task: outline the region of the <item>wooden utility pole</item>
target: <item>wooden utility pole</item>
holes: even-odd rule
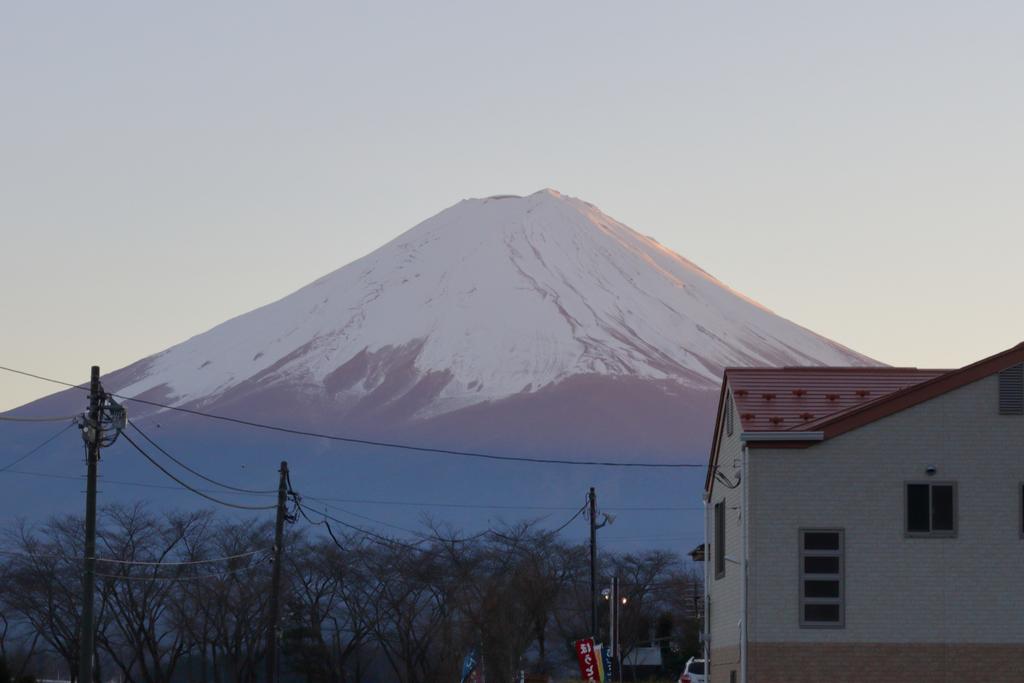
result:
[[[92,366],[91,371],[89,407],[86,423],[83,432],[87,454],[87,479],[82,606],[81,630],[79,644],[79,683],[92,683],[93,676],[94,632],[95,545],[96,525],[97,473],[100,455],[102,395],[99,379],[100,371],[98,366]]]
[[[596,492],[594,487],[590,487],[588,495],[590,530],[590,577],[591,599],[591,636],[597,639],[598,607],[596,565],[596,533],[597,529],[596,514]]]
[[[283,552],[283,539],[284,525],[287,515],[286,503],[287,495],[288,466],[286,461],[282,461],[279,470],[280,477],[279,482],[272,575],[270,611],[266,647],[266,683],[276,683],[278,679],[279,635],[281,579]]]

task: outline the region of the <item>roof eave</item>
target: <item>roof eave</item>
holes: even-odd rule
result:
[[[775,431],[771,432],[745,432],[741,433],[741,439],[748,448],[754,449],[775,448],[773,449],[794,448],[798,449],[807,448],[824,440],[825,434],[819,431],[791,432],[787,431]]]
[[[830,439],[964,386],[994,374],[1005,368],[1024,361],[1024,342],[1008,349],[953,371],[948,372],[926,381],[882,397],[857,408],[839,413],[816,424]]]
[[[821,431],[805,431],[801,432],[779,431],[769,431],[767,432],[742,432],[740,436],[741,440],[747,443],[754,442],[795,441],[806,441],[810,442],[823,441],[825,434]]]
[[[724,369],[720,391],[720,395],[716,412],[716,418],[708,464],[704,489],[704,497],[706,502],[711,493],[714,482],[713,472],[717,464],[717,456],[721,434],[722,420],[722,405],[727,392],[728,378],[728,369]]]

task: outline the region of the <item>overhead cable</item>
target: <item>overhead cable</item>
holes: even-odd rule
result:
[[[154,561],[124,560],[98,557],[94,559],[98,562],[110,563],[124,565],[155,566],[187,566],[209,564],[234,560],[249,557],[270,551],[267,549],[260,549],[233,555],[215,558],[184,561]]]
[[[73,427],[76,423],[70,421],[67,425],[41,443],[13,461],[0,468],[0,472],[6,472],[43,448]]]
[[[563,524],[552,532],[552,534],[557,534],[563,530],[567,527],[576,519],[583,514],[586,509],[587,505],[585,504],[568,520]]]
[[[245,571],[248,571],[258,567],[258,564],[251,564],[246,566],[222,572],[214,573],[177,576],[156,576],[134,575],[96,573],[95,577],[116,580],[141,581],[184,581],[201,580],[213,578],[222,578]]]
[[[144,566],[187,566],[209,564],[244,558],[267,552],[266,548],[228,556],[207,559],[184,561],[158,561],[128,560],[99,557],[94,558],[96,562],[109,563],[121,565]],[[37,559],[58,559],[75,563],[83,561],[81,557],[70,557],[62,555],[35,553],[22,553],[14,551],[0,550],[0,554],[10,556]]]
[[[224,483],[211,478],[194,469],[172,455],[163,448],[152,439],[131,420],[129,418],[128,423],[147,441],[164,455],[184,469],[196,476],[210,483],[222,488],[242,493],[259,494],[276,494],[278,490],[272,489],[258,490],[243,488]]]
[[[340,498],[319,496],[315,500],[343,503],[414,507],[437,507],[441,508],[503,510],[553,512],[564,511],[571,512],[578,508],[569,506],[519,505],[454,503],[419,501],[368,499],[364,498]],[[703,506],[643,506],[607,505],[602,508],[608,511],[621,512],[627,511],[658,512],[703,510]]]
[[[550,465],[613,467],[627,468],[704,468],[704,465],[696,463],[670,463],[634,462],[555,459],[515,456],[422,446],[356,438],[297,429],[209,413],[201,411],[118,394],[110,394],[117,398],[159,408],[231,423],[287,434],[317,438],[353,444],[416,452],[465,457],[498,461],[521,462]],[[73,388],[84,389],[85,387],[0,365],[0,370],[11,372]]]
[[[224,501],[209,495],[189,485],[174,475],[156,461],[127,435],[123,433],[124,438],[130,444],[147,460],[167,476],[179,484],[186,489],[201,497],[223,506],[239,509],[250,510],[272,510],[277,508],[277,505],[256,506],[246,505]]]
[[[395,545],[422,552],[423,549],[414,544],[405,543],[396,539],[390,538],[344,521],[327,513],[316,510],[312,510],[312,512],[352,530],[360,533],[383,544],[391,546]],[[296,500],[296,504],[300,511],[305,507],[300,501]]]
[[[418,507],[429,507],[475,509],[493,509],[517,511],[571,511],[577,509],[569,506],[530,506],[470,504],[365,499],[361,498],[339,498],[319,496],[306,496],[306,498],[320,502],[336,502],[358,504],[373,504]],[[653,512],[676,511],[703,511],[703,507],[655,506],[613,506],[601,506],[607,511],[649,511]],[[108,485],[117,485],[170,490],[190,490],[181,486],[110,479],[100,476],[101,484]],[[69,480],[81,480],[83,475],[69,475],[41,472],[0,468],[0,473],[16,474],[36,477]],[[231,491],[220,491],[213,489],[197,489],[206,493],[222,493],[234,495],[263,496],[263,497],[276,496],[276,490],[272,493],[235,493]]]

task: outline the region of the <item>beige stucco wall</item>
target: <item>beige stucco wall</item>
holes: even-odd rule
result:
[[[741,567],[734,562],[725,562],[725,576],[716,580],[714,572],[715,547],[713,509],[715,503],[725,500],[726,543],[725,548],[726,556],[738,561],[742,558],[741,488],[730,489],[718,482],[712,487],[707,518],[707,537],[709,546],[706,555],[708,571],[711,658],[716,671],[738,669],[740,633],[738,625],[740,617],[741,593]],[[734,412],[734,433],[729,437],[725,432],[723,423],[719,460],[719,470],[733,482],[738,481],[742,450],[740,419]]]
[[[955,643],[1024,644],[1024,542],[1021,538],[1021,484],[1024,480],[1024,417],[997,415],[997,378],[990,377],[807,449],[751,450],[751,526],[750,641],[764,643]],[[798,529],[802,527],[840,527],[845,529],[846,625],[841,629],[800,629],[798,615]],[[957,482],[958,492],[958,535],[954,538],[906,538],[904,534],[904,486],[907,481]],[[724,610],[720,609],[713,623],[726,639]],[[934,478],[924,474],[929,464],[939,468]]]

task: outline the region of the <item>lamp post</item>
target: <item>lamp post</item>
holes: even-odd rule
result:
[[[611,650],[611,657],[615,664],[617,677],[620,683],[622,682],[622,660],[620,642],[620,632],[619,625],[620,607],[628,603],[628,599],[624,596],[620,596],[619,587],[619,579],[616,575],[612,580],[612,586],[602,590],[602,595],[609,603],[609,646]]]

